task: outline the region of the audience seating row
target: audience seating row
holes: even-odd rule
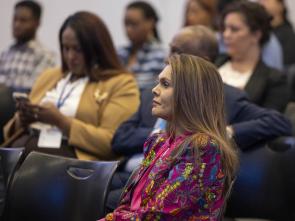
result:
[[[21,149],[0,148],[1,165],[4,170],[4,177],[8,184],[5,202],[5,208],[3,216],[1,220],[10,221],[22,220],[39,221],[59,221],[70,220],[74,221],[87,220],[97,220],[105,215],[105,203],[110,183],[113,175],[118,165],[117,161],[104,162],[92,161],[84,161],[35,152],[31,152],[25,159],[21,159]],[[16,164],[23,162],[19,166]],[[4,161],[4,158],[10,159]]]
[[[22,220],[50,221],[69,220],[75,221],[86,220],[97,220],[105,215],[105,204],[110,182],[118,165],[118,161],[108,162],[84,161],[56,156],[35,152],[30,153],[26,159],[22,159],[22,148],[0,148],[0,167],[7,189],[5,211],[1,220],[9,221]],[[225,215],[226,217],[255,218],[278,220],[295,220],[294,201],[295,194],[292,188],[295,184],[294,172],[295,168],[295,137],[282,137],[267,145],[263,145],[240,153],[240,167],[228,204]]]
[[[294,191],[295,179],[294,175],[295,171],[295,137],[281,137],[266,145],[259,146],[256,148],[241,152],[240,155],[240,166],[236,181],[233,187],[232,193],[229,199],[225,216],[233,218],[256,218],[274,220],[295,220],[294,201],[295,193]]]

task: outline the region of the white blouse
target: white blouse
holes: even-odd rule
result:
[[[61,113],[66,116],[71,117],[75,117],[80,101],[81,97],[86,86],[89,80],[88,76],[79,79],[73,82],[70,81],[71,75],[73,74],[69,73],[66,77],[62,78],[57,84],[56,87],[47,92],[40,102],[41,105],[47,102],[50,102],[56,105]],[[30,127],[36,129],[49,128],[52,126],[40,122],[36,122],[30,125]]]
[[[243,90],[245,87],[250,78],[253,73],[253,71],[251,70],[243,73],[235,70],[232,67],[231,62],[227,62],[218,69],[222,79],[224,83]]]
[[[42,99],[40,103],[41,104],[46,103],[44,102],[49,102],[53,103],[59,108],[60,112],[66,116],[73,117],[75,116],[79,105],[82,94],[89,79],[88,77],[84,77],[77,80],[73,82],[69,81],[72,74],[68,74],[67,76],[62,79],[57,83],[56,87],[51,90],[46,92],[45,96]]]

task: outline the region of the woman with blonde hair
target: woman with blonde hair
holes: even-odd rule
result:
[[[141,165],[129,181],[123,194],[119,207],[109,214],[103,220],[218,220],[222,214],[222,208],[225,203],[225,196],[229,189],[230,184],[234,176],[238,160],[236,153],[226,135],[226,126],[224,113],[223,84],[220,76],[213,64],[201,58],[190,55],[180,54],[182,55],[172,55],[168,60],[168,64],[159,76],[159,82],[153,90],[154,97],[152,110],[152,114],[168,121],[167,132],[152,135],[146,142],[144,146],[144,159]]]

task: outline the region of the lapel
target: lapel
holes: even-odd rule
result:
[[[246,85],[245,90],[247,93],[249,97],[249,99],[255,103],[258,103],[262,96],[266,86],[267,80],[267,73],[268,69],[267,68],[261,60],[260,60],[256,66],[251,77]]]

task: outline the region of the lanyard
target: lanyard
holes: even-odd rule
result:
[[[72,87],[68,92],[68,93],[64,95],[65,91],[66,88],[70,80],[68,80],[65,84],[59,97],[57,103],[57,108],[59,109],[63,106],[65,102],[70,96],[76,87],[78,86],[79,82]]]

